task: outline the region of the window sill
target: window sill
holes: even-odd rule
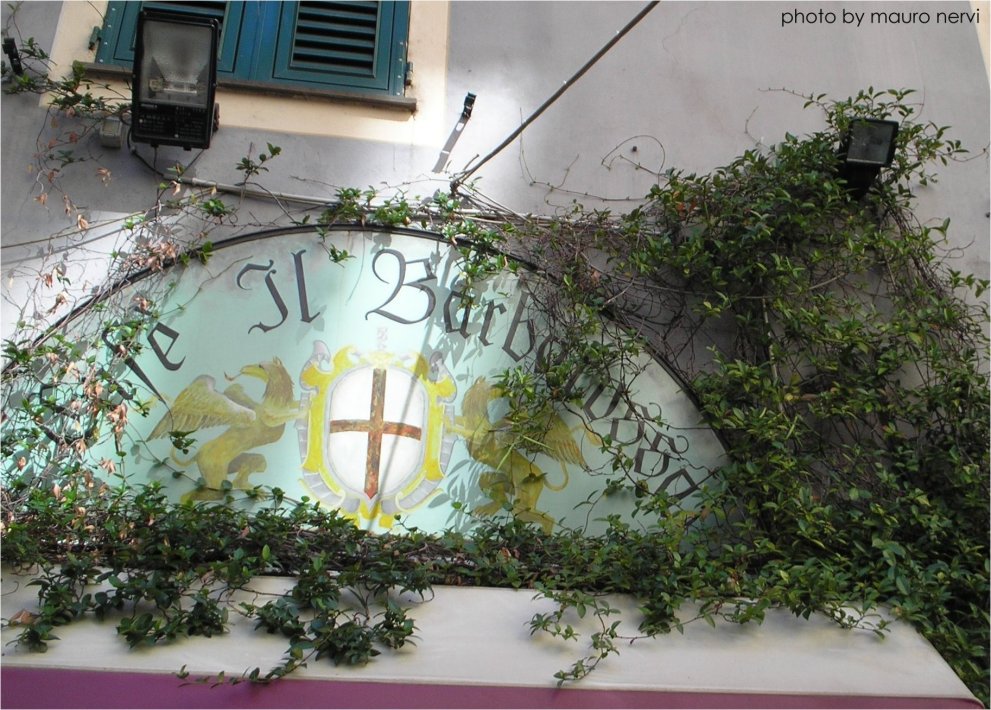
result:
[[[417,99],[409,97],[356,93],[330,89],[313,88],[300,85],[273,85],[250,81],[219,79],[218,89],[237,92],[269,95],[291,98],[324,100],[336,103],[354,104],[414,113],[417,107]],[[92,63],[83,63],[87,77],[98,77],[129,81],[133,73],[128,68]]]

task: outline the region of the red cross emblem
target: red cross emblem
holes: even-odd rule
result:
[[[338,432],[367,432],[368,438],[365,466],[364,491],[371,500],[378,492],[383,444],[383,435],[392,435],[421,440],[422,428],[401,422],[385,420],[386,389],[388,370],[376,367],[373,371],[369,416],[367,420],[345,419],[338,419],[329,421],[329,430],[331,434]]]
[[[398,517],[422,506],[436,491],[443,478],[454,442],[444,426],[458,388],[449,372],[436,357],[429,361],[419,353],[401,356],[381,351],[362,353],[348,345],[331,356],[326,344],[317,340],[312,356],[300,373],[301,403],[309,411],[305,421],[297,422],[302,460],[304,485],[324,504],[358,521],[373,522],[388,530]]]

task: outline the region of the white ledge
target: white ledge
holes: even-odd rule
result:
[[[926,640],[905,624],[894,621],[883,639],[868,630],[843,630],[824,617],[798,618],[785,611],[769,610],[762,625],[718,622],[714,628],[700,621],[687,624],[683,631],[621,645],[619,655],[608,656],[590,676],[570,687],[582,690],[639,691],[670,693],[791,694],[807,696],[921,699],[955,699],[957,706],[978,705],[968,690]],[[337,666],[321,659],[294,673],[292,678],[355,683],[423,684],[554,689],[554,673],[567,668],[590,651],[588,635],[598,627],[591,615],[569,621],[582,635],[578,642],[559,640],[544,633],[530,634],[529,623],[535,613],[551,611],[556,605],[528,590],[438,586],[430,600],[413,604],[410,613],[416,624],[415,647],[384,652],[362,667]],[[9,644],[20,630],[9,626],[2,630],[3,668],[68,669],[104,672],[174,673],[184,666],[193,674],[237,676],[258,666],[263,674],[280,661],[289,643],[284,637],[253,630],[254,623],[231,611],[228,634],[207,638],[193,637],[159,647],[131,650],[115,631],[115,622],[86,619],[58,628],[46,654],[32,653]],[[37,607],[37,587],[27,587],[30,577],[2,574],[3,617]],[[635,635],[640,616],[632,599],[610,596],[610,604],[623,610],[619,634]],[[290,589],[291,578],[259,578],[254,586],[261,595]],[[265,596],[252,600],[264,604]]]

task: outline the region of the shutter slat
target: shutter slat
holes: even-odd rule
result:
[[[312,71],[326,71],[327,66],[333,66],[339,70],[347,68],[360,71],[367,69],[367,61],[365,57],[361,56],[351,56],[344,54],[338,54],[331,56],[309,56],[304,53],[294,57],[293,66],[294,69],[308,69]]]
[[[310,34],[318,36],[347,36],[366,37],[374,40],[376,32],[376,27],[374,24],[369,26],[360,26],[350,25],[333,22],[322,22],[302,21],[297,24],[297,34]]]
[[[302,27],[298,26],[295,36],[297,42],[304,41],[314,42],[339,40],[340,41],[360,42],[373,45],[376,37],[374,30],[370,32],[354,32],[337,29],[332,27]]]
[[[326,4],[318,8],[310,6],[300,6],[298,16],[300,20],[315,20],[319,21],[330,16],[343,23],[366,24],[374,24],[377,19],[377,9],[373,8],[371,12],[355,12],[350,10],[345,6],[334,7],[338,4]]]
[[[301,48],[307,48],[316,49],[322,47],[326,47],[330,48],[335,46],[348,48],[352,51],[371,53],[375,45],[374,39],[370,40],[355,38],[338,37],[331,40],[324,37],[311,35],[301,36],[297,34],[294,51],[298,51]]]
[[[359,48],[353,49],[343,45],[322,45],[310,47],[305,45],[295,48],[293,55],[295,60],[306,60],[314,62],[333,62],[337,58],[345,58],[350,62],[362,61],[367,62],[368,53]]]

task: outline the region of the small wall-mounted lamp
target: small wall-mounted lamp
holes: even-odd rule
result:
[[[464,100],[461,118],[462,122],[467,122],[471,116],[476,98],[476,94],[468,92]]]
[[[23,74],[23,67],[15,41],[13,38],[8,37],[3,39],[2,44],[2,48],[3,52],[7,57],[10,63],[11,69],[15,75],[19,75]]]
[[[852,120],[839,151],[840,164],[839,173],[840,177],[845,180],[852,195],[858,199],[866,195],[883,167],[891,166],[895,152],[895,143],[899,126],[896,121],[876,119],[858,118]]]
[[[212,134],[217,128],[219,112],[215,100],[219,26],[216,20],[147,10],[143,10],[138,18],[132,86],[132,140],[153,145],[175,145],[188,149],[209,147]]]
[[[468,92],[465,97],[463,103],[462,111],[448,139],[443,148],[433,169],[433,173],[439,173],[444,170],[450,157],[451,152],[459,138],[471,116],[476,98],[476,94]]]

